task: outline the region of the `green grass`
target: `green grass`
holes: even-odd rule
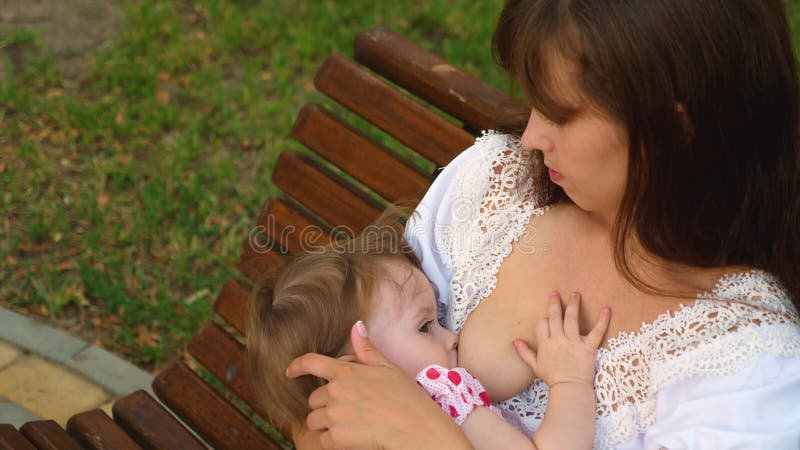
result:
[[[263,201],[274,189],[268,181],[279,150],[294,146],[289,131],[300,105],[310,101],[329,103],[313,90],[312,78],[324,59],[334,51],[351,57],[354,36],[380,23],[504,90],[510,85],[491,62],[488,42],[502,3],[497,0],[430,0],[412,7],[410,2],[364,0],[299,2],[276,0],[149,1],[119,2],[124,19],[115,39],[95,55],[95,61],[77,82],[63,79],[56,59],[43,48],[41,30],[26,28],[0,36],[0,46],[23,50],[25,71],[7,74],[0,91],[0,303],[50,316],[54,321],[86,335],[96,335],[100,342],[146,368],[157,368],[177,353],[210,313],[211,305],[224,280],[238,276],[234,269],[240,245],[254,223]],[[800,30],[800,1],[786,1],[792,28]],[[387,140],[389,146],[402,152],[402,146]],[[795,47],[800,45],[800,33],[794,33]]]
[[[501,5],[496,1],[433,0],[412,8],[404,2],[354,0],[306,2],[219,0],[202,2],[174,1],[119,2],[125,18],[114,41],[95,55],[95,61],[78,81],[64,80],[57,60],[43,48],[40,30],[28,28],[0,37],[0,45],[27,49],[24,72],[8,74],[0,86],[0,218],[0,303],[48,315],[56,322],[80,320],[77,332],[96,336],[104,344],[146,368],[156,368],[178,352],[210,312],[211,305],[224,280],[234,277],[240,244],[254,224],[264,198],[275,191],[268,181],[278,152],[293,145],[289,131],[300,106],[309,101],[325,101],[312,87],[313,75],[327,56],[335,51],[350,57],[355,35],[380,23],[503,88],[508,83],[491,64],[488,41]]]

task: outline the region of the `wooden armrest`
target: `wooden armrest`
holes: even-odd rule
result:
[[[512,107],[520,108],[522,102],[485,83],[476,77],[454,66],[438,56],[381,26],[360,33],[355,42],[354,57],[359,62],[462,121],[472,130],[496,129],[499,118],[505,109]]]

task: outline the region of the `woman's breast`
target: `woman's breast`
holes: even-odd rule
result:
[[[517,355],[512,343],[514,339],[522,339],[535,345],[533,333],[533,325],[538,317],[545,317],[546,311],[542,307],[543,302],[537,301],[536,289],[517,289],[512,291],[505,285],[498,284],[494,292],[473,311],[462,328],[459,339],[458,356],[459,366],[466,367],[481,381],[493,401],[500,401],[512,396],[526,387],[534,380],[534,375],[528,367]],[[514,299],[509,301],[492,301],[503,296],[507,300],[509,295],[513,295]]]
[[[547,298],[552,291],[558,290],[565,300],[571,291],[580,291],[584,298],[580,316],[581,330],[586,332],[598,317],[605,300],[619,287],[609,247],[599,235],[594,238],[587,230],[572,238],[565,238],[578,231],[574,223],[559,225],[558,220],[570,217],[557,211],[532,220],[519,240],[527,245],[515,245],[498,270],[496,287],[469,316],[461,329],[458,353],[459,365],[467,368],[480,379],[493,401],[502,401],[518,393],[532,383],[536,376],[517,355],[512,343],[514,339],[524,339],[535,349],[534,326],[536,319],[547,317]]]

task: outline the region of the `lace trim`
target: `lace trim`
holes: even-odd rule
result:
[[[656,395],[658,391],[679,381],[698,376],[723,376],[733,374],[743,369],[757,357],[767,355],[800,357],[800,319],[787,293],[783,291],[777,279],[761,271],[751,272],[725,276],[718,283],[712,294],[701,294],[695,304],[681,307],[674,313],[666,312],[650,323],[644,323],[638,333],[622,333],[609,341],[609,348],[598,352],[595,382],[598,420],[594,448],[606,449],[627,441],[644,432],[656,422]],[[548,387],[540,380],[536,380],[525,391],[499,404],[501,410],[514,412],[522,418],[525,433],[531,435],[540,424],[546,410]]]
[[[644,323],[637,333],[623,333],[609,341],[609,349],[599,351],[595,383],[597,398],[597,429],[594,448],[606,449],[627,441],[644,432],[655,423],[655,398],[660,389],[694,376],[722,376],[736,373],[757,357],[766,354],[789,357],[800,356],[800,320],[788,294],[774,277],[760,270],[722,276],[711,293],[702,293],[691,306],[681,305],[677,311],[664,313],[651,323]],[[530,172],[533,166],[530,153],[522,151],[516,139],[490,132],[475,140],[480,155],[464,166],[452,188],[461,195],[456,203],[453,225],[440,235],[437,244],[444,252],[445,262],[455,271],[450,283],[450,301],[446,313],[446,325],[458,333],[469,314],[495,289],[497,271],[533,215],[542,215],[548,208],[538,207]],[[521,418],[523,430],[528,436],[537,429],[544,415],[548,397],[547,385],[537,380],[522,393],[498,404],[506,416]]]
[[[453,224],[437,235],[437,245],[445,256],[445,263],[455,270],[449,285],[451,302],[446,309],[445,323],[448,328],[459,332],[466,318],[497,285],[496,274],[502,261],[510,252],[532,216],[544,214],[548,207],[539,207],[532,176],[533,164],[532,154],[522,149],[517,138],[490,131],[486,132],[474,142],[478,156],[463,166],[452,188],[458,195],[453,206]]]

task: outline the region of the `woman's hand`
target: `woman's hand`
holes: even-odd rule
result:
[[[534,352],[523,340],[515,340],[514,345],[519,355],[531,368],[538,378],[542,379],[549,387],[562,383],[579,383],[593,386],[595,371],[596,354],[610,321],[610,310],[606,307],[602,312],[600,318],[588,335],[581,336],[578,323],[578,314],[581,297],[577,292],[573,293],[567,303],[566,311],[562,314],[560,294],[553,292],[550,296],[548,307],[548,318],[537,321],[535,331],[537,342],[537,352]]]
[[[307,418],[308,428],[322,432],[320,439],[323,449],[367,449],[390,448],[394,449],[447,448],[471,448],[465,436],[456,425],[407,374],[389,362],[371,343],[363,330],[363,324],[358,323],[351,329],[351,340],[358,363],[339,360],[321,355],[308,353],[295,359],[287,368],[287,375],[294,378],[308,373],[330,381],[313,392],[308,400],[312,411]],[[361,327],[363,335],[357,330]]]

